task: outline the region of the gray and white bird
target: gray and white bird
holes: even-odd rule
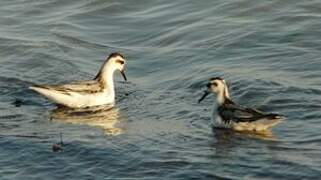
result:
[[[214,127],[221,128],[227,128],[232,129],[238,131],[253,131],[260,132],[269,130],[273,126],[277,124],[284,119],[284,116],[276,114],[272,114],[263,112],[256,109],[250,108],[245,107],[237,104],[230,99],[228,87],[225,80],[219,77],[215,77],[210,79],[209,83],[207,85],[207,89],[204,95],[199,99],[199,103],[208,95],[211,93],[215,94],[217,103],[212,116],[213,122]]]
[[[113,76],[115,71],[119,70],[126,82],[127,80],[125,73],[125,66],[126,62],[123,55],[119,53],[115,52],[110,54],[100,69],[100,70],[96,76],[93,80],[74,82],[69,84],[57,85],[37,85],[29,87],[31,89],[43,95],[50,100],[54,102],[60,106],[64,106],[72,108],[83,108],[104,105],[109,105],[114,106],[115,96],[114,83]]]

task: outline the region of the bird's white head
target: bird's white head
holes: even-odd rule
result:
[[[127,81],[127,78],[125,74],[125,69],[126,61],[123,55],[117,52],[114,52],[109,55],[106,60],[98,74],[96,75],[95,79],[105,79],[110,77],[111,78],[114,71],[119,70],[121,73],[125,81]]]
[[[210,79],[208,84],[207,85],[207,89],[204,94],[199,101],[200,103],[208,94],[212,93],[215,95],[216,95],[218,103],[220,104],[224,103],[225,100],[230,98],[229,94],[228,87],[225,80],[223,78],[217,77],[215,77]]]
[[[111,53],[107,59],[108,63],[108,65],[112,66],[115,70],[119,70],[121,73],[125,81],[127,81],[126,75],[125,74],[125,70],[126,60],[125,60],[123,55],[117,52],[113,52],[115,53]]]

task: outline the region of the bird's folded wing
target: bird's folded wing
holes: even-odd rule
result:
[[[81,94],[86,93],[86,94],[91,93],[93,93],[101,91],[101,88],[99,84],[95,81],[83,81],[81,82],[76,82],[71,84],[57,85],[39,85],[35,86],[38,87],[46,89],[58,91],[65,94],[71,93],[77,93]]]
[[[262,112],[258,110],[249,108],[245,108],[241,106],[235,104],[231,104],[231,105],[226,106],[219,109],[219,113],[221,117],[225,120],[229,120],[237,122],[248,122],[255,121],[263,117],[264,117],[265,114]]]

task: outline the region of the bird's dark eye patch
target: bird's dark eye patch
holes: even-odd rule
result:
[[[207,87],[210,88],[212,86],[217,87],[219,85],[215,82],[211,82],[207,84]]]
[[[215,82],[214,82],[210,84],[214,86],[216,87],[219,85]]]
[[[124,63],[124,61],[122,60],[117,59],[116,62],[117,63],[121,64],[122,66]]]

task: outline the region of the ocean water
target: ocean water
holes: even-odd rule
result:
[[[207,0],[197,1],[141,0],[135,1],[117,0],[0,0],[0,179],[188,179],[319,179],[321,174],[321,20],[321,2],[317,0],[306,1],[290,0],[253,1],[249,0]],[[93,113],[65,112],[55,110],[55,105],[27,88],[33,84],[54,84],[93,78],[105,58],[113,51],[120,51],[127,60],[127,75],[130,82],[124,83],[119,73],[115,74],[117,105],[114,109]],[[268,137],[212,129],[210,119],[213,99],[207,98],[202,104],[197,103],[208,79],[217,76],[225,77],[229,85],[233,99],[242,104],[269,112],[281,113],[288,118],[274,128]],[[64,143],[63,150],[59,152],[52,152],[52,145],[58,142],[60,132]]]

